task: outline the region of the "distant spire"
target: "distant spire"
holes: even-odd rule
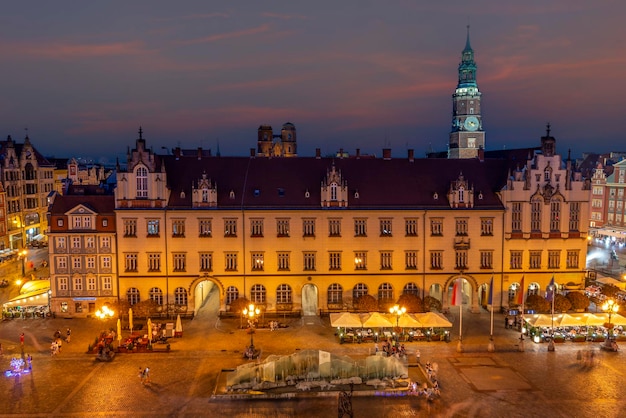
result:
[[[550,122],[548,122],[546,126],[546,137],[549,137],[550,136],[551,126]]]
[[[463,50],[468,51],[472,49],[470,43],[470,26],[468,23],[467,28],[467,32],[465,49]]]
[[[139,139],[142,139],[142,135],[143,131],[142,132],[142,128],[140,125],[139,129],[138,134],[139,132]]]
[[[216,152],[216,156],[219,157],[221,156],[219,144],[219,139],[217,139],[217,145]]]

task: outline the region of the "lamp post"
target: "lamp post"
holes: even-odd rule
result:
[[[608,313],[608,323],[605,325],[608,329],[607,337],[604,344],[603,348],[607,350],[613,351],[617,351],[617,347],[613,340],[613,325],[611,322],[611,317],[613,313],[617,313],[619,309],[619,305],[612,299],[608,299],[602,306],[602,310]]]
[[[255,328],[256,318],[260,313],[260,309],[256,307],[251,303],[248,307],[243,309],[243,315],[247,318],[249,327],[250,339],[250,346],[249,348],[251,353],[254,353],[253,335],[255,331],[254,330]]]
[[[22,267],[21,265],[22,271],[22,277],[25,277],[25,265],[26,261],[27,251],[28,250],[24,249],[23,250],[19,252],[19,256],[22,262]]]
[[[103,305],[102,308],[96,311],[95,314],[99,319],[105,320],[113,317],[115,313],[107,305]]]
[[[396,328],[399,329],[399,319],[405,312],[406,314],[406,307],[400,307],[399,305],[395,305],[389,309],[390,313],[396,315]]]

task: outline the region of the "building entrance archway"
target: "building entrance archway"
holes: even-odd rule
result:
[[[318,309],[318,289],[316,285],[310,284],[305,284],[302,289],[302,314],[305,316],[313,316],[317,315]]]
[[[213,318],[219,316],[220,306],[220,289],[217,284],[210,280],[203,280],[196,283],[193,292],[193,298],[194,318]]]

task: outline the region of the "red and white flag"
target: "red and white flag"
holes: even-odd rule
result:
[[[452,293],[451,305],[454,306],[461,306],[462,304],[462,279],[459,278],[454,281]]]

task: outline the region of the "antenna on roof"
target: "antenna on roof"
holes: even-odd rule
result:
[[[216,152],[216,156],[219,157],[221,156],[219,144],[219,138],[216,139],[217,145]]]

